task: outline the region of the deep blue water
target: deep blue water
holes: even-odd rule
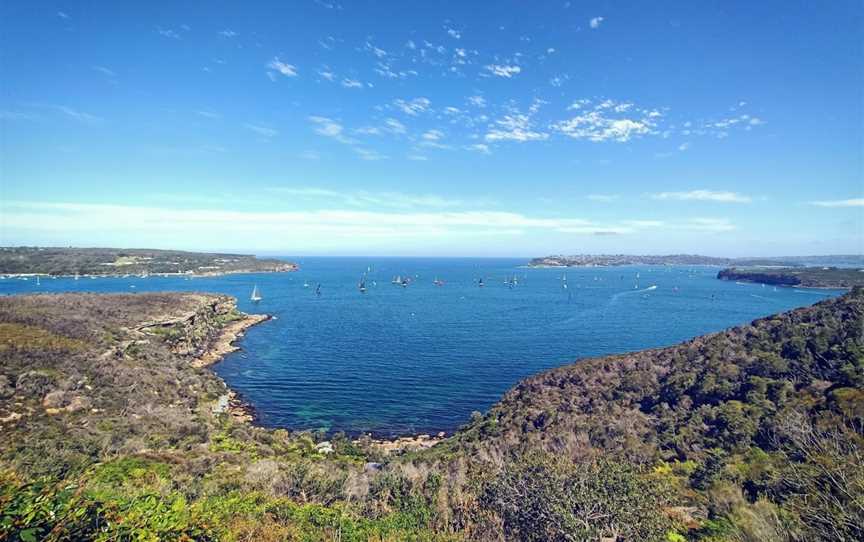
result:
[[[213,291],[237,296],[242,311],[270,313],[278,318],[251,328],[241,342],[241,349],[213,369],[256,408],[262,425],[388,435],[454,430],[468,419],[472,411],[484,411],[521,378],[580,358],[668,345],[699,335],[748,322],[762,316],[812,303],[842,292],[767,287],[716,280],[717,268],[632,266],[609,268],[573,268],[566,270],[568,289],[562,288],[562,269],[524,269],[522,259],[418,259],[302,258],[297,273],[245,275],[193,279],[152,277],[58,279],[0,280],[0,293],[83,291],[109,292],[178,291]],[[390,284],[396,274],[414,279],[407,289]],[[255,284],[265,298],[255,306],[248,299]],[[356,286],[366,269],[368,291],[362,295]],[[504,282],[515,274],[519,284],[511,289]],[[443,287],[432,285],[435,277],[447,282]],[[486,286],[479,288],[475,280],[482,275]],[[321,283],[321,297],[314,294],[316,284]]]

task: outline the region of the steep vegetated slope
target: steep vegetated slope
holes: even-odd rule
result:
[[[485,415],[477,414],[459,433],[431,449],[386,457],[364,443],[330,435],[334,451],[316,444],[324,435],[265,430],[236,420],[224,407],[227,390],[219,379],[196,362],[231,323],[243,318],[229,298],[204,294],[90,295],[0,297],[0,516],[0,540],[145,539],[256,540],[715,540],[861,540],[864,528],[864,290],[857,289],[842,297],[667,348],[588,360],[537,375],[518,384]]]
[[[825,288],[852,288],[858,286],[864,286],[864,268],[810,267],[803,267],[791,268],[787,267],[773,268],[743,267],[733,267],[719,271],[717,277],[722,280],[733,280],[777,285]]]
[[[585,464],[610,471],[614,479],[620,469],[636,469],[654,487],[634,500],[653,499],[671,518],[689,529],[689,537],[716,540],[864,540],[864,288],[841,297],[671,347],[583,361],[531,377],[520,383],[483,417],[479,416],[448,445],[454,453],[486,458],[506,468],[491,485],[493,507],[504,514],[506,529],[527,539],[536,527],[536,515],[517,506],[522,493],[511,489],[522,484],[529,490],[547,476],[556,479],[560,463],[570,463],[580,484],[592,482],[581,470]],[[566,495],[550,497],[562,506],[551,507],[554,524],[592,523],[592,507],[570,503]]]

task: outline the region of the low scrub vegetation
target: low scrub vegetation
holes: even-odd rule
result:
[[[315,444],[326,436],[265,429],[239,421],[216,407],[229,391],[215,375],[190,363],[206,350],[226,324],[241,317],[230,298],[206,294],[74,295],[0,298],[0,432],[0,540],[352,540],[749,541],[862,540],[864,530],[864,289],[842,297],[669,348],[583,361],[524,380],[487,413],[477,415],[453,437],[427,450],[388,457],[342,435],[331,435],[332,452]]]

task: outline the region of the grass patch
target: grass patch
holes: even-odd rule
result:
[[[61,351],[73,352],[82,350],[87,346],[85,342],[55,334],[43,328],[19,323],[0,323],[0,351],[4,351],[9,349],[34,351],[38,350]]]

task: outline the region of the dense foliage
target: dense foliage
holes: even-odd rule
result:
[[[529,540],[788,541],[864,540],[864,289],[842,297],[668,348],[584,361],[534,376],[519,384],[485,415],[478,414],[457,435],[428,450],[387,457],[366,443],[331,434],[332,454],[315,445],[325,436],[259,428],[236,420],[220,406],[228,390],[215,375],[190,363],[212,344],[225,325],[241,317],[228,297],[200,294],[16,296],[0,299],[0,513],[0,540]]]
[[[260,259],[250,255],[207,253],[144,249],[9,247],[0,247],[0,274],[94,275],[180,273],[206,274],[212,273],[266,272],[291,271],[295,266],[282,261],[271,259]]]

